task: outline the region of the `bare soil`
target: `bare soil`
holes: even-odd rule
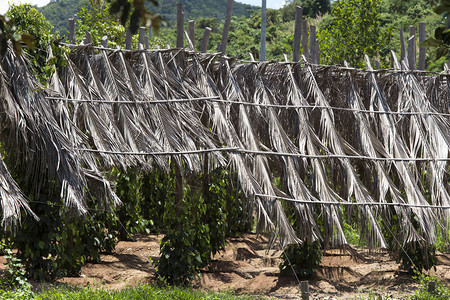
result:
[[[369,293],[382,296],[383,299],[390,298],[401,299],[411,295],[418,285],[411,275],[399,270],[399,266],[389,254],[381,251],[373,253],[360,249],[356,250],[327,250],[315,275],[308,279],[310,290],[310,299],[356,299],[363,295],[367,297]],[[301,294],[298,282],[294,276],[280,276],[279,264],[281,260],[281,251],[274,250],[266,251],[267,239],[253,234],[247,234],[241,237],[229,239],[226,248],[221,252],[215,255],[210,266],[202,271],[201,276],[195,283],[196,288],[207,290],[222,291],[234,290],[238,293],[249,293],[283,299],[301,299]],[[140,284],[153,282],[155,270],[152,263],[159,255],[159,246],[162,235],[139,235],[134,237],[134,241],[122,241],[118,243],[115,254],[106,254],[101,256],[101,263],[89,263],[82,267],[82,275],[78,277],[68,277],[60,279],[59,282],[75,285],[103,287],[117,289]],[[439,253],[438,258],[439,262],[435,270],[429,273],[450,285],[450,255]]]

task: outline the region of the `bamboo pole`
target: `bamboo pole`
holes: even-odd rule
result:
[[[228,36],[229,31],[231,22],[232,12],[234,1],[235,0],[228,0],[227,12],[226,15],[223,31],[222,38],[218,51],[221,52],[222,52],[223,55],[226,55],[226,51]]]
[[[300,60],[300,50],[302,27],[302,16],[303,10],[300,6],[296,6],[295,19],[294,31],[293,46],[293,61],[296,62]]]

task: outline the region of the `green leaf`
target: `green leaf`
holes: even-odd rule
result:
[[[448,53],[448,48],[444,46],[439,48],[438,48],[436,52],[436,58],[438,59],[442,57],[447,55]]]
[[[438,47],[442,45],[443,44],[442,40],[440,40],[433,38],[428,38],[420,44],[420,47]]]

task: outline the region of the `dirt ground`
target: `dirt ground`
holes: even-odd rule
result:
[[[310,299],[358,299],[363,295],[367,297],[369,293],[373,295],[380,295],[384,299],[392,298],[401,299],[411,295],[418,285],[416,281],[406,274],[399,271],[397,262],[384,252],[372,253],[362,250],[354,251],[332,250],[325,253],[320,267],[314,277],[309,279]],[[294,276],[280,276],[278,266],[281,261],[280,256],[283,252],[266,250],[267,240],[263,237],[252,234],[248,234],[240,238],[229,239],[225,250],[215,256],[211,266],[202,271],[201,278],[194,284],[201,289],[219,291],[233,290],[239,293],[249,293],[283,299],[301,299],[301,294],[298,282]],[[84,286],[95,286],[119,289],[127,286],[153,282],[154,269],[151,262],[158,257],[161,236],[152,235],[144,236],[134,236],[134,241],[123,241],[118,243],[115,254],[101,256],[101,263],[95,264],[87,263],[82,269],[82,275],[78,277],[68,277],[60,279],[60,282]],[[450,285],[450,255],[438,254],[439,261],[436,271],[429,272]]]

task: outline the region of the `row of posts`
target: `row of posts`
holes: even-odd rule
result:
[[[292,59],[295,63],[300,60],[300,48],[305,59],[315,64],[320,64],[320,53],[319,44],[316,35],[316,27],[312,25],[309,26],[309,42],[308,39],[308,24],[307,20],[303,20],[303,9],[296,5],[295,16],[293,47],[293,55]],[[407,62],[410,69],[425,70],[425,48],[419,48],[419,53],[418,64],[416,64],[416,35],[414,26],[410,26],[410,36],[407,43],[408,47],[406,48],[404,29],[400,30],[401,50],[401,60]],[[231,21],[234,0],[228,0],[226,16],[223,31],[222,38],[217,50],[225,55],[227,46],[228,37]],[[184,48],[184,15],[182,3],[177,3],[177,35],[176,48]],[[262,0],[261,40],[260,57],[261,62],[266,60],[266,0]],[[145,34],[146,30],[144,27],[139,27],[139,47],[145,49],[149,49],[149,39],[153,35],[150,27],[148,36]],[[188,46],[190,50],[195,51],[195,20],[188,20]],[[206,26],[199,50],[204,53],[207,51],[211,28]],[[69,18],[69,40],[71,44],[76,44],[75,33],[75,23],[73,18]],[[425,28],[425,22],[419,23],[419,43],[421,43],[426,39]],[[126,49],[131,49],[132,39],[132,34],[127,30],[125,42]],[[86,31],[86,37],[83,44],[90,44],[92,41],[90,33]],[[108,36],[102,37],[102,46],[108,48]],[[379,69],[379,64],[377,61],[377,66]]]

